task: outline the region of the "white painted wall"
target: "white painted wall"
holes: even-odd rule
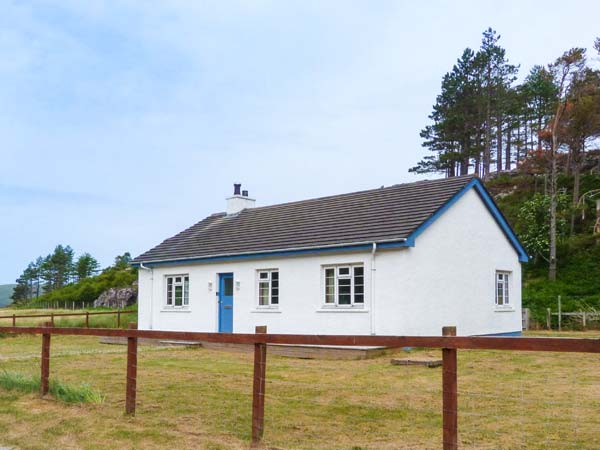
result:
[[[376,271],[371,271],[371,252],[325,254],[310,256],[249,260],[180,266],[159,266],[150,271],[139,269],[139,328],[144,329],[206,331],[218,331],[218,273],[234,272],[234,332],[253,332],[256,325],[266,325],[271,333],[371,334],[372,325],[378,335],[440,335],[442,326],[457,325],[459,335],[488,334],[521,331],[521,269],[517,254],[485,207],[475,190],[467,193],[417,238],[415,247],[381,251],[376,254]],[[334,310],[323,308],[323,265],[363,263],[365,270],[365,304],[363,308],[344,309],[340,307]],[[274,310],[257,309],[257,270],[278,268],[280,280],[279,307]],[[169,310],[164,307],[166,275],[190,274],[190,305],[188,310]],[[512,310],[499,311],[494,307],[495,270],[510,271]],[[371,273],[375,276],[375,307],[371,298]]]

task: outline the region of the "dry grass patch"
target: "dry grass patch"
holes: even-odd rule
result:
[[[52,336],[51,376],[72,384],[86,383],[107,397],[103,404],[68,405],[29,394],[0,390],[0,444],[26,449],[83,448],[132,449],[196,448],[203,449],[249,449],[251,417],[252,355],[201,349],[163,349],[140,347],[138,366],[138,405],[136,418],[124,417],[125,371],[125,347],[100,345],[96,338]],[[268,356],[265,438],[265,448],[292,449],[439,449],[441,440],[441,370],[437,368],[391,366],[389,356],[365,361],[316,361]],[[459,351],[459,429],[462,448],[532,449],[597,448],[600,425],[600,363],[597,355],[518,352]],[[39,374],[40,337],[20,336],[0,339],[0,368],[34,376]],[[589,332],[586,337],[600,337]]]

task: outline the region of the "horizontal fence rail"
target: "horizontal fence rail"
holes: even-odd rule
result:
[[[86,321],[86,328],[89,328],[89,318],[94,316],[103,315],[117,315],[117,327],[120,327],[121,319],[121,315],[132,314],[137,314],[137,311],[133,310],[117,310],[115,311],[97,311],[89,312],[89,311],[78,313],[52,313],[30,314],[23,314],[1,315],[0,319],[8,319],[12,320],[12,327],[16,326],[17,319],[30,318],[49,318],[51,323],[53,324],[55,318],[66,317],[85,317]],[[21,329],[26,327],[18,327]]]
[[[404,347],[443,348],[481,350],[510,350],[533,351],[568,352],[600,353],[600,339],[584,338],[522,337],[486,337],[412,336],[334,335],[261,334],[222,333],[145,330],[94,328],[54,328],[49,330],[45,327],[0,327],[0,333],[41,334],[47,333],[64,335],[135,338],[166,340],[199,341],[241,344],[277,344],[300,345],[341,346],[375,346],[395,348]]]
[[[443,428],[442,449],[447,450],[458,449],[458,417],[457,350],[501,350],[600,353],[600,339],[499,337],[466,337],[456,336],[456,327],[444,327],[442,336],[380,336],[268,334],[265,326],[256,327],[256,334],[242,334],[138,330],[135,324],[129,324],[129,329],[83,328],[55,328],[50,321],[41,327],[0,327],[0,333],[19,334],[42,334],[41,365],[41,396],[47,394],[50,372],[50,349],[51,335],[113,337],[127,338],[127,359],[125,412],[129,415],[135,415],[137,388],[136,384],[138,364],[137,351],[138,339],[193,341],[238,344],[252,344],[254,348],[254,363],[252,417],[252,442],[255,446],[261,441],[264,431],[264,419],[267,355],[267,344],[315,345],[319,346],[377,346],[394,348],[401,347],[441,348],[443,353],[442,384],[443,404],[442,408]]]

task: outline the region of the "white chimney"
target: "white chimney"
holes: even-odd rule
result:
[[[227,215],[234,215],[247,208],[253,208],[255,205],[255,199],[253,199],[248,197],[248,190],[241,191],[241,184],[235,182],[234,187],[234,193],[232,197],[227,198],[227,207],[226,211]]]

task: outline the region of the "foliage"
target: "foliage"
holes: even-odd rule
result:
[[[130,253],[126,252],[122,255],[118,255],[115,259],[114,263],[114,267],[119,269],[123,269],[128,267],[132,259]]]
[[[431,123],[422,130],[423,145],[431,152],[409,171],[417,173],[444,173],[447,177],[472,173],[485,177],[495,172],[509,171],[517,168],[522,171],[533,169],[537,174],[550,172],[551,162],[565,152],[567,156],[567,170],[577,170],[585,151],[585,144],[599,135],[598,109],[600,104],[600,72],[586,66],[585,48],[572,48],[547,67],[535,65],[521,84],[515,84],[518,67],[509,63],[505,50],[499,44],[500,36],[491,28],[484,32],[480,48],[476,51],[466,47],[450,72],[443,75],[440,92],[430,114]],[[544,161],[542,165],[528,163],[531,159]],[[549,152],[553,158],[539,158]],[[600,38],[593,44],[598,49]],[[552,136],[558,140],[553,143]]]
[[[105,398],[102,394],[94,390],[87,384],[82,384],[75,386],[67,384],[55,379],[49,379],[49,394],[62,401],[68,403],[103,403]],[[29,377],[16,372],[9,372],[5,370],[0,373],[0,386],[7,390],[15,390],[26,393],[35,393],[40,391],[41,381],[39,377]]]
[[[521,241],[530,255],[534,256],[534,258],[546,258],[549,251],[550,242],[549,239],[549,226],[550,196],[539,193],[536,193],[531,199],[524,202],[519,210],[518,219],[519,229],[517,230]],[[565,194],[558,194],[558,204],[559,216],[557,219],[557,225],[558,235],[564,238],[568,233],[568,217],[570,198]]]
[[[130,286],[137,280],[137,270],[132,268],[127,268],[111,267],[106,269],[99,275],[83,279],[76,283],[70,284],[62,288],[43,295],[27,303],[28,307],[56,302],[60,303],[67,302],[67,304],[73,302],[78,305],[90,303],[99,297],[101,293],[110,288],[118,288]]]
[[[541,321],[545,321],[546,308],[551,308],[556,311],[558,294],[562,297],[563,311],[600,310],[600,262],[600,236],[591,234],[596,218],[594,201],[590,201],[583,206],[586,212],[584,219],[581,215],[576,215],[575,234],[570,234],[566,223],[570,210],[571,191],[573,183],[573,176],[563,175],[558,178],[559,195],[558,220],[559,238],[557,248],[558,269],[556,282],[547,280],[547,249],[544,257],[535,257],[528,263],[523,265],[523,306],[531,309],[534,317]],[[544,243],[537,248],[547,248],[548,238],[546,233],[548,226],[547,218],[549,213],[546,177],[542,176],[504,174],[487,182],[486,186],[494,196],[500,208],[530,253],[535,252],[535,246],[530,242],[535,240],[535,236]],[[581,177],[581,192],[600,189],[600,174],[586,174]],[[529,232],[534,238],[528,237]]]
[[[11,297],[14,305],[34,305],[58,300],[72,302],[78,304],[87,303],[93,301],[105,290],[112,287],[123,287],[131,285],[136,279],[136,271],[129,268],[131,258],[129,251],[115,258],[115,265],[104,270],[100,275],[96,275],[99,270],[99,263],[90,253],[83,253],[75,261],[73,249],[69,246],[58,245],[52,254],[48,255],[44,258],[38,257],[35,262],[31,262],[17,280],[17,284]]]
[[[99,264],[97,260],[88,253],[83,253],[77,260],[75,264],[74,270],[78,280],[82,280],[91,276],[98,272]]]

